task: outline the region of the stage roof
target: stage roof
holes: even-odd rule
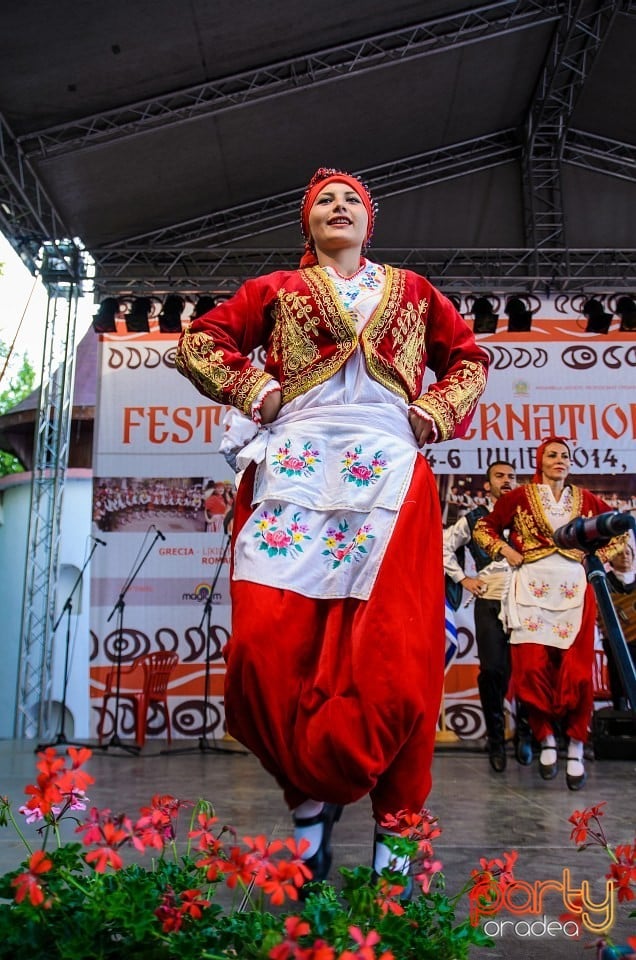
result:
[[[0,173],[0,228],[31,269],[38,270],[42,242],[67,236],[77,238],[96,260],[96,293],[230,289],[249,275],[296,263],[300,249],[298,206],[303,187],[317,166],[336,166],[365,176],[381,208],[371,255],[420,270],[446,290],[516,290],[624,293],[636,289],[634,223],[636,207],[636,15],[634,2],[471,2],[467,0],[323,0],[319,5],[281,0],[122,0],[49,3],[25,0],[4,6],[0,71],[1,156]]]

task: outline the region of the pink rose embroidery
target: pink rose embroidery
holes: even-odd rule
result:
[[[376,538],[371,532],[372,528],[371,524],[362,525],[345,546],[341,546],[349,531],[349,525],[346,519],[342,519],[337,528],[328,528],[323,539],[326,548],[321,552],[333,570],[345,563],[360,562],[368,553],[367,542]]]
[[[340,472],[345,482],[354,482],[358,487],[368,486],[376,482],[385,471],[387,467],[387,462],[384,458],[381,451],[377,451],[368,463],[362,461],[362,448],[359,444],[353,451],[347,451],[341,462],[343,466]]]
[[[283,508],[279,506],[271,513],[265,509],[254,521],[258,531],[253,536],[260,540],[259,550],[267,552],[269,557],[293,557],[303,552],[302,542],[311,539],[308,533],[308,525],[302,522],[300,511],[295,513],[289,526],[279,526],[279,519]]]
[[[292,477],[308,477],[315,472],[315,464],[320,462],[319,451],[313,448],[311,442],[305,442],[300,453],[291,453],[291,440],[287,439],[285,443],[274,455],[272,461],[272,466],[275,473]]]

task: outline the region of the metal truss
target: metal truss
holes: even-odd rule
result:
[[[516,131],[508,129],[453,145],[439,148],[356,172],[369,184],[376,200],[483,170],[518,159],[521,153]],[[203,242],[221,243],[234,242],[279,228],[299,224],[299,201],[304,187],[300,186],[292,190],[228,208],[180,223],[105,245],[104,249],[132,246],[149,243],[169,247],[180,247]]]
[[[520,159],[522,152],[518,130],[511,128],[355,172],[368,184],[375,198],[380,199],[467,175]],[[131,248],[152,243],[158,246],[176,248],[208,242],[215,244],[234,242],[298,223],[298,205],[302,187],[231,207],[106,245],[102,249]],[[564,161],[598,172],[632,181],[636,180],[636,150],[634,146],[616,141],[609,141],[583,131],[571,131],[564,145]]]
[[[55,621],[61,529],[61,513],[71,431],[77,305],[83,271],[80,252],[72,242],[49,243],[44,246],[41,275],[49,294],[47,310],[43,366],[37,422],[30,502],[25,585],[23,600],[15,737],[37,737],[49,734],[52,696],[54,639],[52,627]]]
[[[524,205],[524,220],[527,246],[539,250],[547,246],[564,248],[565,242],[561,176],[567,133],[575,104],[612,23],[623,4],[593,0],[571,0],[564,5],[565,9],[557,28],[527,119],[523,138],[524,148],[522,169]],[[560,270],[569,273],[567,254],[560,266]]]
[[[624,142],[612,140],[579,130],[570,130],[566,138],[563,149],[563,161],[570,164],[632,182],[636,182],[636,146]]]
[[[68,232],[15,137],[1,114],[0,116],[0,230],[7,238],[32,274],[36,275],[39,265],[39,251],[45,239],[69,236]]]
[[[546,293],[592,290],[623,291],[636,289],[636,250],[551,248],[474,249],[373,248],[370,253],[373,259],[410,269],[425,275],[447,292],[502,290]],[[98,296],[127,294],[138,295],[232,291],[249,277],[277,270],[297,268],[300,248],[230,248],[226,247],[164,248],[147,245],[135,247],[93,251],[96,261],[95,291]]]
[[[560,19],[563,3],[534,0],[500,0],[359,40],[270,64],[260,68],[209,81],[203,84],[140,101],[24,135],[19,139],[27,155],[40,158],[58,155],[92,145],[137,135],[156,128],[175,124],[356,75],[397,63],[514,32]]]
[[[76,311],[81,282],[86,274],[83,251],[78,243],[69,239],[69,233],[4,118],[0,115],[0,228],[32,274],[40,276],[48,292],[48,298],[40,394],[35,437],[27,547],[27,560],[22,612],[15,736],[40,736],[44,731],[51,705],[54,613],[58,578],[61,511],[70,437],[74,372]]]

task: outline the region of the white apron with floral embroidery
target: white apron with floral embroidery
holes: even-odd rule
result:
[[[585,570],[581,564],[556,553],[530,564],[524,564],[512,573],[506,608],[507,623],[511,631],[510,640],[512,644],[531,642],[566,649],[572,645],[581,625],[586,579]]]
[[[252,460],[258,465],[252,502],[255,509],[236,538],[234,554],[234,578],[295,591],[313,598],[369,598],[411,478],[418,448],[410,426],[406,401],[369,376],[360,347],[332,377],[286,404],[277,420],[262,429],[235,458],[239,472]],[[353,277],[343,278],[330,266],[322,268],[360,334],[381,301],[386,275],[383,266],[367,261]]]
[[[511,631],[510,640],[512,644],[532,642],[568,650],[580,630],[587,579],[582,564],[555,553],[529,564],[524,564],[512,572],[507,592],[502,602],[502,618]],[[538,489],[544,516],[553,530],[573,519],[571,490],[566,487],[557,502],[548,485],[540,484]]]
[[[405,412],[390,402],[363,405],[304,409],[282,416],[243,450],[240,459],[249,458],[257,462],[253,501],[255,509],[237,537],[234,554],[234,578],[291,590],[313,598],[369,597],[412,475],[417,449]]]

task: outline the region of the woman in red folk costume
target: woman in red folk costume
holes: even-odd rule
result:
[[[572,457],[566,439],[551,436],[540,445],[536,454],[536,471],[532,481],[500,497],[489,515],[479,520],[474,531],[475,540],[492,557],[504,557],[514,570],[501,609],[511,633],[512,677],[516,693],[527,706],[530,726],[541,747],[539,766],[541,776],[548,781],[557,775],[557,728],[568,738],[566,782],[571,791],[581,789],[586,779],[583,754],[593,708],[593,667],[596,603],[592,587],[587,583],[582,550],[560,548],[555,542],[553,532],[574,518],[595,516],[611,509],[600,497],[567,481]],[[622,535],[597,552],[606,562],[622,555],[626,538]],[[510,531],[509,544],[504,538],[504,531]]]
[[[487,357],[450,301],[421,276],[370,261],[361,254],[373,231],[376,208],[365,184],[342,171],[320,168],[312,178],[302,200],[301,219],[306,245],[299,269],[249,279],[234,296],[195,321],[181,337],[176,366],[206,396],[235,407],[259,426],[255,436],[238,454],[239,481],[233,526],[231,638],[226,648],[225,712],[229,732],[247,746],[279,783],[293,815],[296,838],[310,841],[305,856],[316,880],[325,879],[331,864],[330,834],[343,806],[370,794],[376,823],[403,810],[419,812],[431,788],[430,768],[441,695],[444,649],[444,598],[441,515],[435,482],[421,448],[424,444],[463,436],[486,382]],[[373,865],[378,872],[389,864],[390,853],[377,831]],[[263,370],[248,357],[260,345],[266,353]],[[425,368],[431,367],[437,382],[424,389]]]

